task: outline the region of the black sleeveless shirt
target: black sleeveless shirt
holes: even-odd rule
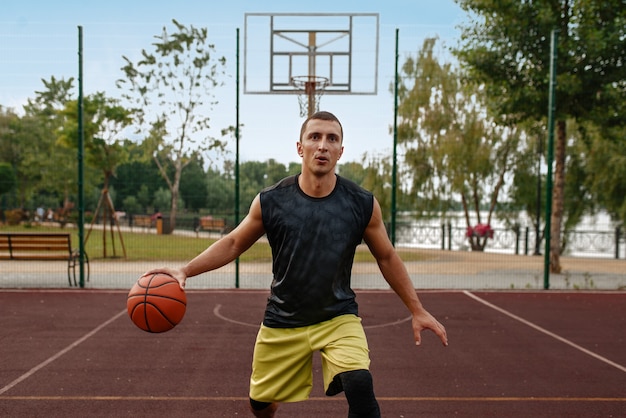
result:
[[[263,224],[272,250],[273,262],[273,280],[263,322],[267,327],[288,328],[311,325],[345,314],[358,314],[358,307],[350,283],[353,260],[356,248],[362,241],[363,235],[373,213],[373,195],[347,179],[338,176],[335,188],[331,194],[320,199],[306,195],[299,187],[296,176],[291,176],[262,191],[260,197]]]

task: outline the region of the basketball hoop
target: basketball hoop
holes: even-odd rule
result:
[[[307,75],[309,76],[295,76],[291,77],[290,83],[297,91],[300,108],[300,116],[305,117],[310,116],[314,113],[319,110],[319,101],[324,92],[325,88],[330,85],[329,79],[325,77]]]

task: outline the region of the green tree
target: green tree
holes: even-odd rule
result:
[[[606,210],[617,224],[623,228],[626,224],[626,140],[626,128],[614,128],[610,130],[605,130],[593,124],[587,123],[580,130],[583,139],[576,142],[575,152],[584,160],[585,182],[589,195],[593,196],[593,200],[601,207]]]
[[[127,161],[128,154],[124,145],[124,132],[132,121],[129,111],[121,106],[117,99],[107,98],[103,92],[85,97],[83,101],[84,135],[85,161],[92,167],[102,173],[102,188],[106,191],[109,187],[111,177],[115,175],[118,166]],[[78,118],[76,101],[68,101],[63,112],[65,122],[59,131],[58,137],[60,142],[73,149],[77,149],[78,137]]]
[[[17,181],[13,167],[7,163],[0,162],[0,196],[13,190],[17,186]]]
[[[65,80],[53,77],[49,80],[42,80],[45,89],[37,91],[34,99],[29,99],[24,108],[25,113],[21,118],[11,109],[0,109],[0,159],[10,163],[14,169],[17,180],[16,197],[16,206],[25,207],[31,204],[39,204],[43,201],[54,202],[54,208],[58,207],[65,198],[66,203],[75,192],[76,178],[75,174],[76,160],[76,153],[64,147],[59,147],[55,133],[62,122],[59,112],[71,98],[71,92],[73,88],[73,79]]]
[[[180,193],[182,199],[187,209],[193,211],[197,211],[205,207],[206,207],[208,195],[207,178],[202,166],[202,160],[196,160],[191,161],[183,170],[183,176],[181,176]]]
[[[247,161],[240,164],[239,172],[240,174],[240,203],[247,208],[255,197],[266,184],[267,167],[267,163],[255,161]]]
[[[302,163],[300,162],[291,162],[288,167],[287,170],[287,175],[295,175],[301,172],[302,167]]]
[[[124,200],[123,198],[122,206],[127,213],[129,217],[129,218],[133,215],[141,213],[142,208],[136,196],[127,196]]]
[[[233,213],[235,200],[234,191],[235,180],[234,179],[234,164],[227,160],[224,164],[224,171],[222,172],[210,168],[206,174],[207,192],[207,204],[206,208],[209,214],[219,214],[223,215]],[[240,201],[240,211],[245,212],[250,202]]]
[[[280,163],[273,159],[269,159],[267,162],[267,171],[265,177],[264,186],[269,186],[274,184],[284,178],[287,174],[287,169],[284,164]]]
[[[101,218],[104,227],[102,251],[105,259],[107,255],[107,246],[106,231],[107,225],[112,225],[116,218],[114,200],[115,194],[109,180],[116,174],[116,170],[119,165],[127,160],[129,154],[123,146],[124,132],[131,123],[130,112],[119,104],[119,100],[106,97],[105,93],[98,92],[83,99],[83,130],[84,134],[85,166],[90,167],[100,174],[101,186],[101,195],[95,210],[94,216]],[[62,116],[63,124],[59,129],[57,136],[59,143],[70,149],[77,149],[79,133],[78,126],[78,101],[68,101],[63,111],[58,113]],[[112,227],[110,244],[114,257],[116,254],[115,235]],[[123,246],[121,232],[118,227],[119,239]],[[90,236],[91,228],[85,238],[85,243]]]
[[[163,211],[160,209],[168,206],[171,200],[171,193],[169,189],[165,188],[159,188],[155,193],[153,197],[153,201],[155,206],[155,211],[159,212]]]
[[[183,168],[191,162],[193,153],[223,148],[223,142],[209,135],[211,107],[217,103],[214,99],[214,89],[222,83],[218,79],[224,75],[225,57],[214,57],[215,47],[209,43],[207,28],[186,27],[173,19],[174,31],[170,32],[165,26],[161,35],[157,35],[151,51],[142,50],[140,58],[136,63],[124,56],[125,65],[121,68],[127,78],[118,80],[117,86],[123,91],[122,96],[130,102],[140,129],[147,125],[150,126],[150,135],[146,138],[149,154],[154,160],[171,193],[170,227],[174,230],[180,190],[180,185]]]
[[[364,180],[366,176],[366,171],[362,164],[358,162],[348,162],[339,165],[338,169],[338,173],[342,176],[362,186]]]
[[[16,161],[16,149],[20,146],[16,142],[15,134],[18,129],[21,122],[19,117],[10,109],[7,109],[0,106],[0,161],[2,165],[6,164],[11,170],[10,175],[13,180],[9,180],[9,175],[4,166],[0,179],[4,183],[0,185],[0,195],[7,193],[17,188],[17,177],[12,164]],[[6,203],[6,195],[1,202]]]
[[[542,175],[542,167],[545,158],[546,150],[545,126],[542,122],[520,123],[526,146],[520,150],[519,157],[513,169],[512,178],[506,201],[499,205],[498,216],[509,228],[519,228],[520,224],[519,214],[525,212],[526,217],[532,224],[535,237],[535,246],[534,250],[536,255],[540,254],[542,250],[541,245],[544,237],[542,227],[545,217],[545,192],[546,188],[545,175]]]
[[[350,162],[344,163],[339,166],[338,173],[342,176],[371,191],[375,194],[381,205],[384,220],[390,222],[391,213],[392,162],[390,156],[373,155],[366,153],[363,157],[361,162]],[[408,203],[404,192],[401,187],[396,196],[396,207],[397,211],[412,211],[415,202]]]
[[[446,212],[453,201],[461,201],[468,230],[468,239],[473,250],[483,250],[489,235],[471,233],[478,224],[490,224],[508,174],[515,165],[523,145],[520,134],[514,126],[500,125],[486,114],[486,98],[483,86],[472,83],[449,64],[440,64],[435,54],[436,39],[427,39],[416,58],[409,57],[402,67],[399,88],[399,107],[398,142],[403,148],[407,170],[400,175],[402,182],[412,184],[409,193],[425,204],[431,202],[425,209]],[[482,211],[487,207],[487,217],[483,220]]]
[[[115,202],[116,207],[124,208],[123,203],[124,199],[129,196],[136,196],[138,201],[142,208],[140,213],[146,213],[152,205],[152,197],[159,188],[167,186],[152,158],[146,158],[147,153],[145,144],[138,144],[129,140],[123,140],[123,146],[128,154],[128,158],[127,162],[120,164],[116,170],[117,175],[111,179],[111,185],[116,188],[117,194]]]
[[[153,203],[152,195],[149,188],[146,184],[142,184],[137,194],[137,199],[141,206],[142,205],[143,210],[147,212],[149,208]]]
[[[390,221],[391,217],[391,194],[392,172],[392,162],[390,156],[370,155],[366,154],[363,157],[365,167],[362,174],[363,176],[358,184],[370,191],[375,195],[381,207],[383,220]]]
[[[580,121],[590,120],[609,126],[623,126],[626,84],[626,49],[623,44],[626,34],[626,10],[623,0],[552,0],[524,1],[508,0],[496,2],[481,0],[457,0],[460,6],[469,13],[471,21],[463,26],[461,42],[455,53],[474,80],[486,85],[492,113],[517,120],[544,121],[548,110],[550,51],[550,35],[553,29],[559,31],[557,74],[555,167],[551,226],[550,269],[554,274],[561,271],[560,256],[565,197],[566,172],[567,120],[571,118]]]
[[[0,221],[4,222],[6,220],[5,215],[5,194],[15,189],[17,184],[17,181],[13,167],[8,163],[0,162]]]

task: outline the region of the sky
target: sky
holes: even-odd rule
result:
[[[85,95],[103,91],[110,97],[119,97],[120,92],[115,85],[115,80],[122,78],[123,55],[136,61],[142,49],[150,50],[152,39],[166,27],[173,32],[172,18],[187,26],[206,27],[217,54],[227,59],[227,77],[215,93],[216,104],[210,111],[212,134],[218,136],[221,129],[236,125],[236,92],[237,28],[239,32],[240,75],[239,116],[241,124],[240,161],[265,161],[271,158],[286,164],[299,161],[295,146],[302,121],[297,96],[291,95],[244,94],[243,83],[246,28],[250,42],[257,39],[256,47],[263,47],[263,31],[268,29],[263,23],[245,26],[245,13],[379,13],[378,61],[365,64],[365,72],[377,74],[377,93],[366,95],[326,95],[321,98],[320,109],[333,112],[341,120],[344,130],[344,153],[340,162],[360,161],[365,154],[379,157],[391,154],[393,147],[394,98],[390,88],[393,84],[395,67],[396,29],[398,31],[400,66],[407,56],[416,54],[427,37],[438,37],[440,48],[455,46],[460,34],[458,26],[466,20],[465,14],[453,0],[390,0],[384,1],[362,0],[318,0],[314,2],[233,0],[224,2],[188,0],[169,1],[159,0],[112,0],[98,2],[71,0],[60,2],[45,0],[4,0],[0,14],[0,105],[20,112],[23,104],[44,88],[41,80],[78,78],[78,25],[83,28],[83,86]],[[232,139],[228,147],[229,159],[234,159],[235,145]],[[250,64],[246,69],[249,81],[255,76]]]

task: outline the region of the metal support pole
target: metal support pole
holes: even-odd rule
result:
[[[536,173],[537,177],[536,204],[536,215],[535,236],[535,240],[534,255],[541,255],[540,248],[541,242],[540,238],[541,204],[541,175],[540,171],[541,163],[541,157],[543,153],[543,149],[542,142],[541,138],[537,138],[537,147],[538,151],[537,160],[537,168]]]
[[[528,255],[529,247],[529,229],[527,226],[525,229],[525,240],[524,255]]]
[[[308,71],[308,80],[305,86],[305,91],[307,95],[308,103],[308,117],[310,117],[315,113],[316,107],[315,99],[316,87],[315,77],[316,75],[316,59],[315,52],[317,47],[316,44],[316,32],[311,31],[313,32],[309,32],[309,43],[308,50],[309,48]]]
[[[394,100],[394,117],[393,140],[393,159],[392,176],[391,199],[391,215],[390,236],[393,247],[396,243],[396,224],[397,198],[396,194],[397,188],[397,131],[398,109],[398,82],[399,74],[398,76],[399,46],[399,29],[396,29],[395,61]]]
[[[441,250],[445,250],[445,242],[446,230],[445,223],[442,223],[441,226]]]
[[[554,115],[556,107],[555,98],[556,74],[558,30],[553,30],[551,34],[551,49],[550,72],[548,122],[548,142],[547,165],[546,192],[546,212],[545,235],[544,274],[544,289],[549,289],[550,285],[550,252],[551,230],[552,194],[553,187],[552,170],[554,147]]]
[[[79,284],[82,289],[85,285],[85,251],[84,228],[84,151],[83,98],[83,35],[82,26],[78,26],[78,36],[79,40],[78,51],[78,59],[79,63],[78,74],[78,148],[77,152],[78,166],[78,223],[79,257]]]
[[[239,60],[239,53],[240,49],[239,44],[239,27],[236,30],[236,114],[235,137],[236,142],[235,179],[235,211],[234,213],[235,217],[234,221],[236,227],[239,223],[240,219],[240,190],[239,167],[239,144],[240,136],[239,129],[240,123],[239,118],[240,100],[239,87],[240,80],[239,75],[239,69],[240,65]],[[238,256],[235,261],[235,287],[239,289],[240,285],[239,262],[240,261]]]

